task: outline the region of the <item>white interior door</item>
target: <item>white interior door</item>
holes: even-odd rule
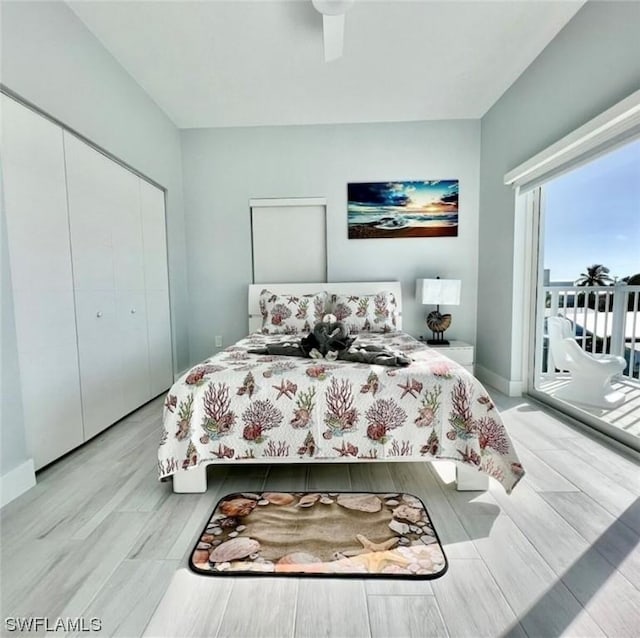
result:
[[[254,283],[275,283],[320,282],[326,281],[327,271],[326,244],[326,206],[321,204],[300,205],[300,203],[288,203],[285,199],[283,204],[252,205],[251,209],[252,229],[253,267]]]
[[[117,182],[115,164],[105,156],[95,150],[73,135],[65,132],[64,136],[69,204],[70,231],[73,251],[74,284],[75,290],[90,291],[115,291],[114,249],[112,231],[112,219],[115,211],[120,204],[118,193],[111,192],[111,183]]]
[[[110,205],[111,234],[113,249],[114,277],[116,291],[144,291],[145,286],[144,258],[140,201],[140,178],[135,175],[128,170],[110,161],[112,172],[111,192],[109,197]]]
[[[80,290],[76,292],[76,304],[79,358],[80,362],[85,438],[91,438],[122,417],[125,413],[124,408],[121,349],[122,345],[115,293],[111,291],[92,291]]]
[[[164,192],[141,179],[140,187],[141,213],[144,253],[145,291],[146,299],[149,378],[149,387],[150,397],[154,397],[165,391],[171,386],[173,379],[172,346],[167,255]]]
[[[127,413],[132,411],[149,400],[150,396],[147,323],[147,313],[145,291],[118,291],[116,298],[116,306],[119,325],[119,342],[123,404],[123,411]]]
[[[83,442],[83,432],[67,207],[62,129],[14,100],[2,95],[3,150],[2,159],[5,203],[17,342],[27,443],[37,470]]]
[[[125,204],[130,183],[120,172],[124,169],[74,136],[65,132],[65,146],[70,226],[72,245],[78,340],[85,436],[89,439],[125,415],[122,374],[122,341],[116,294],[116,248],[114,244],[114,227],[123,220],[117,209]],[[120,267],[118,282],[122,282],[124,269]]]
[[[124,168],[116,165],[112,183],[114,207],[111,215],[115,288],[116,294],[116,311],[118,318],[119,342],[123,406],[123,413],[128,413],[136,409],[150,399],[148,347],[146,316],[144,253],[140,193],[141,179]]]
[[[147,335],[149,347],[148,351],[149,361],[149,377],[150,397],[154,397],[166,391],[172,385],[173,377],[171,335],[170,312],[168,300],[166,292],[158,291],[146,291],[147,315]]]

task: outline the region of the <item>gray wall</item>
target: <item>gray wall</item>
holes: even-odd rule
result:
[[[187,289],[181,162],[179,131],[139,86],[106,51],[63,2],[2,2],[0,6],[1,80],[3,84],[169,189],[167,216],[175,360],[177,369],[185,368],[188,360]],[[21,408],[6,397],[20,395],[20,383],[17,375],[18,365],[14,334],[11,295],[6,295],[8,284],[3,252],[2,303],[2,411],[0,472],[4,474],[26,460],[27,454]]]
[[[513,286],[520,283],[513,281],[514,237],[514,191],[503,185],[503,176],[508,171],[640,88],[640,2],[588,2],[482,119],[478,322],[477,327],[477,363],[508,380],[521,380],[516,358],[512,359]]]
[[[190,289],[190,344],[193,363],[214,352],[214,335],[222,335],[226,344],[240,338],[247,330],[247,286],[251,280],[250,198],[324,196],[327,200],[328,281],[397,279],[403,283],[404,328],[416,335],[425,334],[424,315],[433,308],[415,303],[415,278],[429,276],[453,277],[462,279],[462,306],[450,308],[454,320],[447,336],[475,342],[476,316],[480,122],[460,120],[439,122],[182,130],[182,143]],[[460,180],[460,225],[458,238],[424,238],[347,240],[347,182],[455,178]]]

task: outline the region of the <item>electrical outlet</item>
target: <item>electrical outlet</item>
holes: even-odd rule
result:
[[[222,347],[222,336],[218,336],[215,336],[215,347]]]

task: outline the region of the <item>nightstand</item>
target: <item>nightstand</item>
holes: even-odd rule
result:
[[[429,345],[429,347],[441,349],[446,356],[461,365],[472,374],[474,374],[474,346],[463,341],[451,340],[448,345],[439,346]],[[425,338],[421,337],[419,340],[427,342]]]

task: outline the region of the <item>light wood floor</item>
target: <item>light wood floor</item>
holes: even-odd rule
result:
[[[624,395],[624,401],[618,408],[606,410],[588,407],[583,405],[573,404],[573,407],[581,410],[601,420],[605,423],[621,430],[629,434],[640,438],[640,380],[621,377],[612,382],[614,390]],[[570,382],[570,377],[563,377],[559,375],[554,379],[545,379],[539,383],[539,390],[552,396]]]
[[[156,400],[39,475],[38,486],[1,510],[1,616],[95,617],[102,620],[104,636],[225,636],[237,638],[305,636],[359,637],[504,636],[554,637],[559,636],[637,636],[640,625],[640,472],[638,464],[542,411],[536,405],[494,394],[528,474],[510,497],[493,481],[488,493],[459,493],[454,490],[452,468],[446,463],[435,466],[413,463],[221,468],[212,469],[209,491],[202,495],[173,495],[170,484],[155,480],[155,457],[161,401]],[[420,495],[427,505],[448,555],[451,570],[433,582],[201,577],[186,568],[187,553],[219,496],[235,491],[333,489],[405,491]]]

